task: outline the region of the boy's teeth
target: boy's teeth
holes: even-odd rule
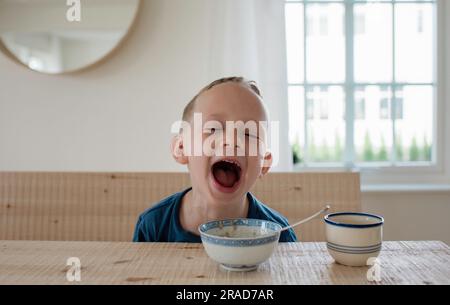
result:
[[[234,164],[240,167],[239,163],[233,160],[221,160],[228,163]]]

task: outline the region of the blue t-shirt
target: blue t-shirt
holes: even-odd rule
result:
[[[183,196],[192,189],[189,188],[181,192],[176,193],[164,199],[154,206],[141,214],[136,225],[133,240],[135,242],[184,242],[201,243],[200,236],[187,231],[182,228],[179,218],[179,211]],[[272,209],[260,202],[249,192],[247,194],[249,205],[247,218],[259,219],[272,221],[278,223],[283,227],[288,225],[287,219]],[[280,238],[280,242],[293,242],[298,241],[292,228],[281,233]]]

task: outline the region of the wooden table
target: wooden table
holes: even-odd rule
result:
[[[0,241],[0,284],[78,284],[66,280],[66,275],[69,268],[66,264],[69,257],[79,257],[81,265],[81,284],[366,284],[375,283],[368,280],[366,275],[369,267],[348,267],[336,264],[328,254],[324,243],[281,243],[271,258],[260,266],[256,272],[232,272],[224,271],[206,255],[201,244],[167,243],[77,242],[27,241]],[[380,257],[381,284],[450,284],[450,249],[445,243],[434,241],[384,242]]]

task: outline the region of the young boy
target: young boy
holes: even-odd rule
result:
[[[201,90],[186,106],[183,113],[183,121],[192,125],[194,114],[201,114],[203,120],[218,122],[220,126],[203,124],[200,137],[204,144],[208,136],[214,136],[220,140],[211,145],[211,153],[193,154],[191,146],[186,143],[190,136],[195,139],[192,130],[180,132],[172,141],[172,155],[177,162],[188,167],[192,187],[167,197],[140,215],[134,233],[133,242],[201,242],[198,230],[199,225],[208,221],[235,218],[253,218],[273,221],[284,227],[288,225],[286,218],[257,200],[249,191],[258,179],[267,173],[272,162],[272,154],[264,150],[266,143],[260,131],[256,134],[246,133],[241,142],[234,142],[224,135],[226,123],[231,121],[254,122],[264,122],[268,120],[259,90],[254,83],[239,77],[230,77],[216,80]],[[262,148],[257,154],[250,154],[247,147],[244,154],[235,153],[243,142],[248,143],[258,141]],[[290,242],[297,240],[292,229],[281,233],[280,242]]]

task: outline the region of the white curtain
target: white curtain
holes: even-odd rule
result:
[[[261,90],[271,121],[279,121],[279,128],[278,145],[271,143],[271,147],[275,154],[276,165],[271,170],[278,171],[288,171],[292,169],[292,161],[288,136],[288,114],[286,66],[285,24],[284,17],[284,0],[207,0],[208,26],[208,36],[209,52],[207,77],[211,80],[226,76],[243,76],[257,82]]]

